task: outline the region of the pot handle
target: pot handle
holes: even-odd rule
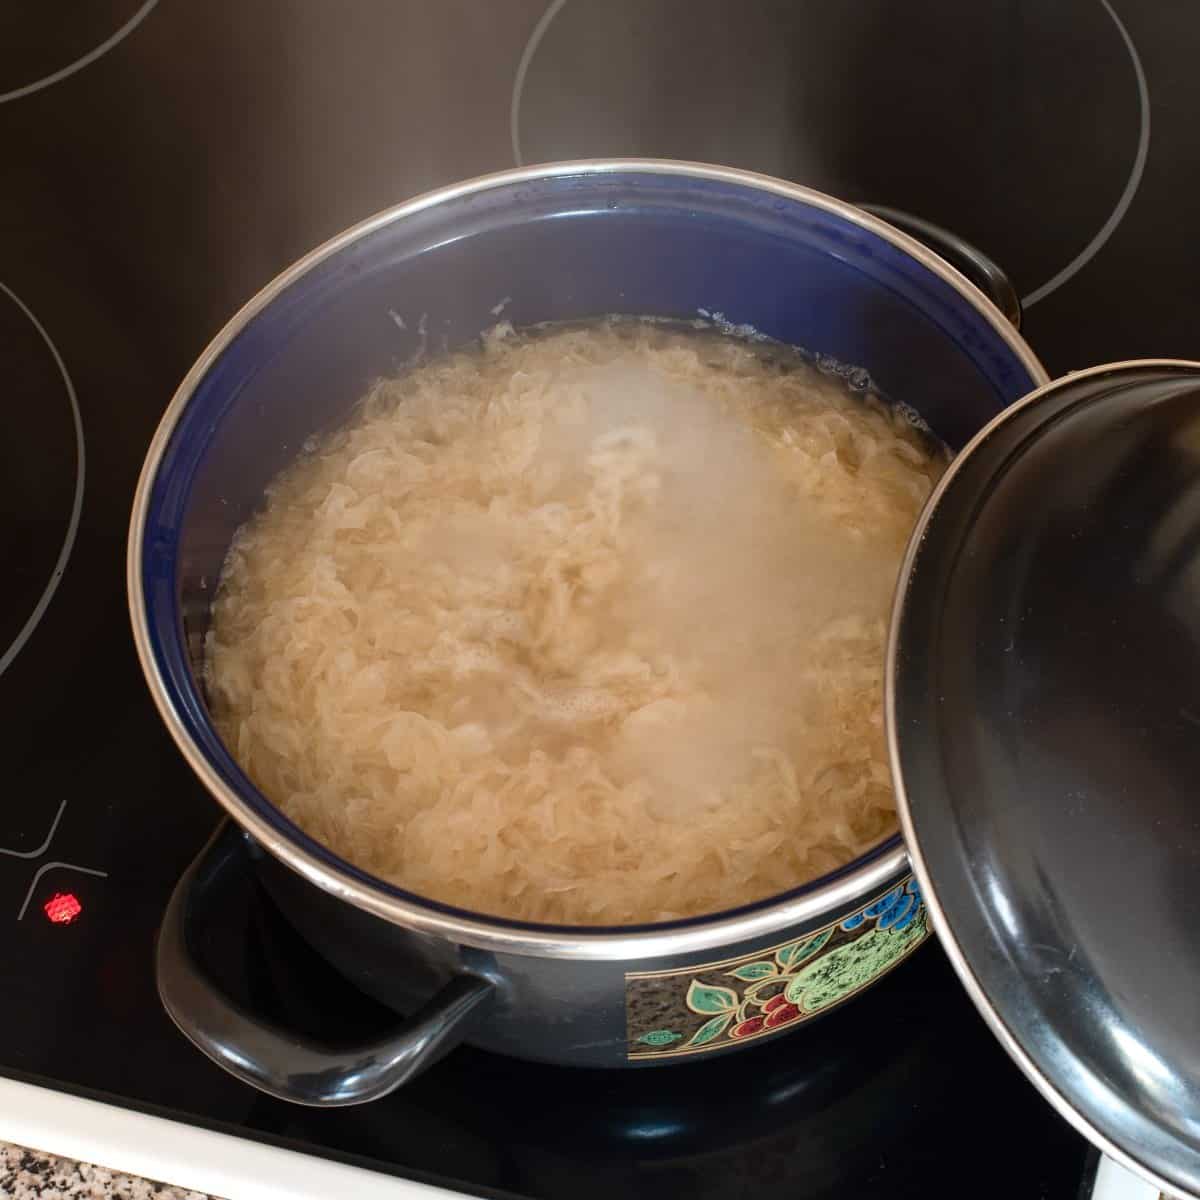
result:
[[[1020,301],[1014,286],[1004,271],[987,255],[954,233],[916,216],[890,207],[861,202],[857,207],[883,220],[920,241],[948,262],[986,295],[1015,328],[1020,329],[1022,318]]]
[[[271,1025],[248,1012],[230,998],[201,970],[191,951],[189,934],[205,896],[218,892],[244,864],[240,828],[226,820],[179,881],[166,910],[157,943],[156,966],[158,992],[165,1009],[180,1031],[201,1051],[235,1077],[279,1099],[312,1106],[346,1106],[374,1100],[401,1086],[460,1040],[494,995],[495,985],[487,979],[466,973],[456,976],[396,1030],[373,1041],[334,1049]]]

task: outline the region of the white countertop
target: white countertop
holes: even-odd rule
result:
[[[27,1200],[73,1200],[77,1198],[187,1200],[220,1197],[230,1200],[326,1200],[349,1195],[358,1200],[448,1200],[457,1193],[365,1169],[0,1077],[0,1146],[10,1145],[0,1172],[0,1195]],[[46,1153],[64,1157],[47,1160]],[[41,1154],[23,1149],[36,1146]]]

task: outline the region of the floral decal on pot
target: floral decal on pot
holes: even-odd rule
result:
[[[849,998],[897,964],[925,939],[929,931],[919,884],[911,877],[840,921],[800,938],[740,959],[663,972],[636,973],[625,976],[629,1058],[685,1056],[770,1035],[777,1030],[792,1027]]]

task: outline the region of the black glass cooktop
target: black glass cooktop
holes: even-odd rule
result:
[[[0,1072],[473,1192],[539,1197],[661,1194],[839,1196],[1074,1197],[1086,1148],[1024,1081],[984,1029],[934,946],[859,1000],[795,1036],[716,1062],[605,1074],[536,1067],[460,1050],[397,1096],[363,1108],[320,1113],[269,1101],[223,1075],[173,1032],[154,995],[151,947],[168,891],[216,823],[216,809],[179,758],[153,710],[133,654],[124,598],[124,538],[135,478],[155,423],[179,379],[228,314],[292,259],[362,216],[432,186],[522,161],[609,153],[693,157],[772,171],[844,196],[903,207],[972,239],[1009,268],[1026,305],[1025,333],[1052,373],[1119,358],[1200,355],[1198,260],[1200,16],[1187,5],[1094,2],[761,0],[735,5],[719,0],[389,0],[100,1],[87,5],[10,5],[0,17],[0,384],[0,562],[0,727],[6,767],[0,818],[0,909],[9,963],[0,997]],[[281,1019],[332,1038],[385,1016],[327,972],[249,882],[209,947],[216,969]]]

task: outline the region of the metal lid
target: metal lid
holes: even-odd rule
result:
[[[1063,1116],[1100,1147],[1163,1187],[1200,1195],[1200,363],[1151,361],[1114,364],[1065,377],[1017,402],[975,437],[938,486],[910,543],[892,625],[887,693],[889,734],[904,832],[941,940],[973,1000],[1014,1059]]]

